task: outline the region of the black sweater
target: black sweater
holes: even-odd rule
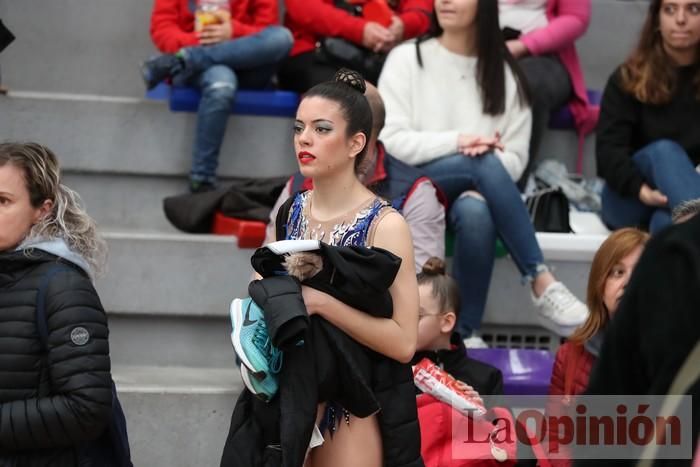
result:
[[[452,334],[451,339],[452,348],[448,349],[443,349],[436,351],[420,351],[416,353],[412,362],[413,366],[425,357],[429,359],[455,378],[471,386],[482,396],[490,395],[497,396],[503,395],[503,378],[500,370],[488,364],[473,359],[469,357],[461,337],[457,332]],[[416,387],[416,393],[420,391]]]
[[[632,157],[638,150],[651,143],[663,139],[673,140],[684,148],[695,166],[700,164],[700,102],[692,79],[700,73],[700,64],[678,68],[678,80],[675,93],[671,101],[664,105],[656,105],[644,104],[622,89],[619,67],[609,79],[604,92],[597,130],[596,152],[598,173],[615,192],[626,197],[637,197],[642,184],[645,180],[633,164]]]
[[[112,401],[107,320],[98,296],[89,278],[81,269],[48,253],[36,250],[26,256],[24,251],[0,253],[0,465],[73,467],[77,465],[76,448],[79,443],[96,438],[101,434],[109,419]],[[60,261],[66,268],[51,278],[46,289],[45,306],[48,331],[48,356],[43,351],[36,324],[37,291],[47,271]],[[70,334],[79,326],[89,332],[89,340],[80,346],[74,343]]]

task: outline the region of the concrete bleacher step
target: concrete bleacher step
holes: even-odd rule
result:
[[[10,92],[9,97],[0,97],[0,124],[4,139],[27,140],[38,140],[56,152],[65,172],[175,176],[185,177],[189,173],[196,115],[183,113],[174,114],[168,111],[165,103],[118,97],[106,100],[83,95],[58,96],[54,94]],[[218,172],[220,176],[273,176],[289,174],[297,168],[292,143],[292,121],[286,118],[251,116],[238,116],[230,119],[221,152]]]
[[[20,97],[0,97],[2,140],[37,140],[56,151],[63,169],[64,183],[80,193],[88,210],[103,228],[133,229],[170,232],[174,231],[163,215],[162,198],[186,192],[195,127],[195,116],[191,114],[172,114],[165,104],[149,102],[142,99],[118,98],[98,100],[82,95],[61,96],[19,93]],[[223,184],[229,176],[271,177],[290,175],[297,167],[292,144],[292,121],[287,118],[252,116],[237,116],[230,120],[220,157],[219,176]]]
[[[231,326],[228,316],[212,317],[177,315],[165,313],[122,314],[108,311],[110,334],[110,346],[113,362],[120,365],[187,366],[204,369],[208,368],[225,367],[234,368],[235,356],[230,338]]]
[[[106,276],[97,282],[97,289],[109,314],[115,361],[121,364],[188,365],[199,367],[227,366],[233,357],[230,341],[229,305],[233,298],[247,296],[247,287],[252,275],[249,259],[254,249],[237,249],[234,237],[155,233],[108,232],[106,236],[110,247],[110,264]],[[516,331],[518,327],[537,328],[539,323],[530,299],[529,288],[522,285],[517,269],[510,258],[506,257],[496,261],[483,327],[495,326]],[[581,300],[585,299],[585,290],[591,258],[606,234],[589,235],[537,234],[548,264],[553,266],[556,274]]]
[[[104,307],[108,312],[111,336],[110,343],[114,362],[123,365],[143,364],[157,366],[185,365],[200,368],[231,367],[234,356],[230,341],[229,305],[233,297],[247,296],[247,287],[252,275],[249,259],[253,251],[236,248],[236,238],[221,236],[109,231],[105,233],[110,255],[107,273],[96,284]]]
[[[66,172],[63,177],[63,183],[79,193],[86,209],[103,230],[109,230],[174,233],[178,232],[165,217],[163,209],[163,198],[186,192],[189,186],[185,176],[157,176]]]
[[[110,263],[107,275],[96,283],[106,309],[125,314],[166,313],[177,316],[219,317],[226,316],[231,298],[245,296],[252,273],[249,259],[254,249],[237,249],[234,237],[205,235],[125,233],[110,232],[106,235],[110,249]],[[591,259],[597,248],[604,239],[606,234],[578,235],[537,233],[537,237],[547,263],[553,266],[558,277],[570,287],[582,299]],[[498,310],[504,322],[528,324],[531,320],[523,319],[524,311],[529,305],[529,289],[521,286],[518,272],[510,258],[497,259],[488,308]]]
[[[236,247],[235,237],[207,235],[119,232],[112,231],[105,234],[110,250],[108,270],[105,276],[97,281],[97,289],[107,310],[123,313],[167,313],[175,315],[224,316],[232,298],[246,292],[252,272],[249,260],[253,250],[243,250]]]
[[[569,173],[577,173],[578,145],[578,137],[574,131],[558,130],[549,130],[543,134],[541,143],[537,157],[535,160],[535,168],[538,162],[548,159],[553,159],[562,162],[566,167]],[[595,134],[590,134],[585,139],[583,147],[582,172],[580,173],[587,178],[592,178],[596,176],[595,143]]]
[[[520,326],[539,326],[536,313],[531,302],[529,286],[522,285],[516,266],[509,257],[496,260],[483,321],[484,326],[495,325],[512,328]],[[537,238],[547,264],[552,267],[555,275],[581,300],[585,302],[587,281],[591,262],[596,250],[606,237],[606,234],[577,235],[561,234],[537,233]]]
[[[200,368],[180,366],[166,367],[113,365],[112,372],[127,421],[132,458],[134,466],[171,467],[214,466],[219,465],[234,406],[243,385],[236,369],[231,368]]]

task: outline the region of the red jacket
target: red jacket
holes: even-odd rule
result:
[[[362,18],[354,16],[343,10],[333,6],[333,0],[285,0],[286,13],[285,18],[285,26],[292,32],[295,41],[290,55],[294,56],[306,52],[314,50],[316,42],[323,37],[341,37],[356,44],[361,45],[364,27],[367,21]],[[404,39],[415,37],[427,32],[430,25],[430,19],[433,9],[433,0],[398,0],[398,5],[394,10],[404,24]]]
[[[194,33],[194,0],[155,0],[151,18],[150,30],[151,38],[158,49],[164,53],[174,53],[183,47],[200,45]],[[268,26],[279,24],[278,0],[229,0],[233,34],[232,38],[242,37],[256,33]]]
[[[551,378],[549,395],[578,395],[584,392],[588,384],[591,369],[597,358],[581,345],[567,342],[558,348]],[[566,388],[566,371],[570,364],[575,366],[577,370],[572,372],[572,378],[570,384],[570,389]]]
[[[550,396],[574,396],[582,394],[587,388],[590,374],[592,367],[596,361],[596,357],[583,347],[583,345],[567,342],[558,349],[552,373],[549,391]],[[556,403],[550,402],[547,407],[547,416],[555,416],[563,409]],[[568,467],[572,462],[568,459],[549,459],[553,467]],[[550,449],[558,446],[550,441],[557,438],[553,424],[548,424],[550,444]]]

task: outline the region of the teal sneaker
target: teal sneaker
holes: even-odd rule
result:
[[[254,377],[261,381],[269,375],[276,374],[280,371],[282,363],[282,352],[272,345],[267,329],[262,310],[251,298],[240,299],[236,298],[232,302],[230,308],[230,317],[232,325],[231,340],[236,354]]]
[[[276,376],[270,374],[261,380],[251,376],[247,367],[241,364],[240,369],[242,379],[247,389],[258,398],[265,402],[269,402],[274,397],[278,390],[278,385]]]

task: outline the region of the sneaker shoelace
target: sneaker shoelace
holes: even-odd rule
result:
[[[252,342],[255,346],[265,357],[269,364],[271,372],[275,374],[279,372],[282,364],[282,352],[273,346],[264,322],[261,318],[258,322],[252,338]]]
[[[547,294],[544,297],[558,313],[563,313],[569,311],[576,303],[578,299],[566,289],[562,287],[556,287]]]

